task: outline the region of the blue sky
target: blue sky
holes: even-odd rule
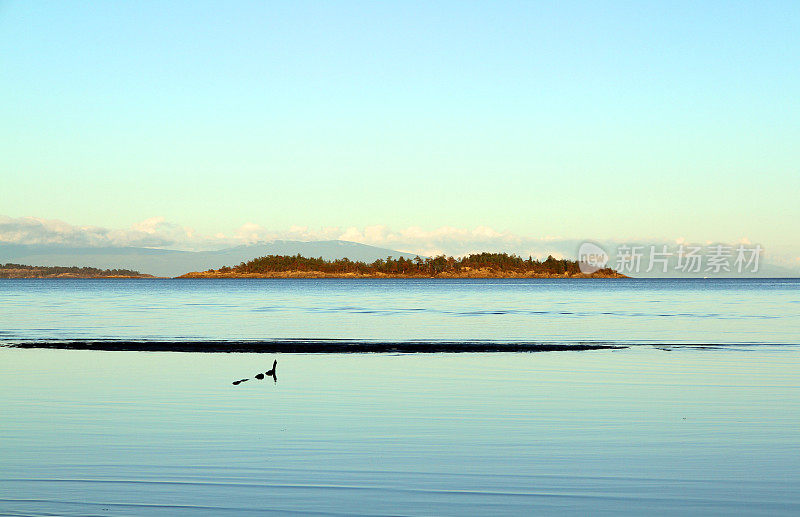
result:
[[[745,238],[791,258],[800,256],[797,222],[800,217],[800,2],[441,2],[431,3],[271,2],[235,3],[211,2],[4,2],[0,2],[0,214],[13,218],[32,217],[124,229],[155,217],[203,235],[232,235],[245,224],[282,233],[298,226],[325,233],[323,228],[417,227],[429,232],[445,226],[467,231],[486,226],[499,233],[532,237],[732,241]]]

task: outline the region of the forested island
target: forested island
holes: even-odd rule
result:
[[[326,260],[322,258],[309,258],[298,255],[269,255],[253,259],[235,266],[188,273],[178,278],[374,278],[591,278],[627,278],[609,267],[590,274],[581,273],[579,262],[565,259],[557,259],[551,256],[542,261],[503,253],[478,253],[459,258],[440,256],[424,259],[418,256],[413,259],[387,257],[368,263],[346,259]]]
[[[84,279],[93,278],[153,278],[152,275],[143,274],[139,272],[125,269],[101,269],[90,267],[81,267],[73,266],[69,267],[61,266],[34,266],[10,263],[0,264],[0,278],[80,278]]]

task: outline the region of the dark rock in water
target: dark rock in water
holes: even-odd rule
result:
[[[43,341],[16,343],[4,346],[16,348],[123,351],[200,352],[209,353],[388,353],[457,353],[520,352],[577,351],[608,349],[623,349],[629,346],[606,343],[551,343],[523,342],[513,343],[480,341],[476,342],[464,341],[437,342],[411,341],[378,343],[341,340],[244,341],[240,342],[222,341],[117,341],[92,340],[72,341]]]
[[[241,381],[239,380],[235,381],[232,382],[233,385],[237,385],[240,384]]]
[[[264,374],[262,373],[258,373],[260,374],[255,375],[255,378],[259,380],[263,380],[264,378]]]

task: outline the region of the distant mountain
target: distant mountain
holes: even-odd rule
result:
[[[196,252],[132,247],[70,247],[54,245],[28,245],[0,243],[0,263],[10,262],[43,266],[67,266],[90,267],[105,269],[129,269],[158,276],[176,276],[193,271],[201,271],[235,265],[264,255],[302,255],[306,257],[321,257],[327,260],[343,258],[367,262],[371,262],[386,256],[412,258],[417,255],[352,242],[339,240],[306,242],[278,240],[234,247],[221,250]]]

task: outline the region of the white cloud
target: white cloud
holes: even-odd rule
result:
[[[63,221],[31,217],[12,218],[0,215],[0,243],[76,246],[77,247],[111,247],[126,246],[168,248],[191,248],[198,244],[213,246],[213,242],[226,239],[204,238],[199,236],[190,228],[165,221],[163,217],[153,217],[137,223],[126,229],[111,229],[95,226],[81,226],[71,225]]]
[[[512,234],[498,231],[486,226],[479,226],[471,230],[446,226],[427,231],[417,226],[414,226],[394,231],[384,225],[367,226],[363,230],[355,227],[348,228],[337,237],[340,239],[427,255],[446,254],[460,254],[482,250],[486,250],[487,246],[493,249],[506,248],[510,245],[516,247],[524,241],[521,237]]]
[[[261,225],[251,222],[247,222],[233,232],[230,240],[237,244],[252,244],[258,242],[277,240],[296,240],[300,241],[331,240],[338,239],[341,232],[339,228],[331,227],[327,227],[318,231],[314,231],[305,226],[293,226],[285,231],[280,231],[270,230]]]
[[[274,230],[253,222],[248,222],[228,234],[222,233],[207,236],[197,233],[191,228],[167,221],[162,217],[151,217],[136,223],[125,229],[111,229],[102,227],[71,225],[63,221],[29,217],[13,218],[0,215],[0,242],[22,244],[40,244],[99,247],[108,246],[129,246],[183,249],[218,249],[230,246],[282,239],[307,241],[322,240],[344,240],[430,256],[439,254],[458,255],[481,251],[508,251],[527,255],[544,256],[550,253],[568,255],[574,254],[575,242],[546,239],[528,239],[485,226],[468,229],[445,226],[429,230],[416,226],[395,230],[383,225],[345,228],[327,227],[317,230],[304,226],[293,226],[286,230]]]

